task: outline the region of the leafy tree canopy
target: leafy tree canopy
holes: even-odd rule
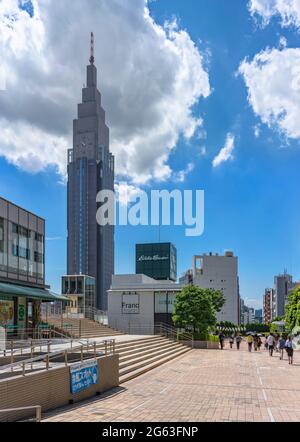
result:
[[[286,307],[285,321],[286,323],[286,330],[291,331],[292,331],[295,326],[300,326],[300,287],[298,287],[290,294],[287,306]]]
[[[205,289],[197,287],[193,285],[186,286],[178,295],[177,294],[174,308],[173,321],[176,326],[184,328],[192,328],[194,334],[206,333],[208,329],[216,324],[216,313],[221,308],[225,301],[222,293],[211,289]]]
[[[260,324],[254,323],[252,324],[247,324],[245,325],[246,329],[246,331],[251,331],[261,333],[265,332],[269,332],[270,328],[270,326],[266,324]]]

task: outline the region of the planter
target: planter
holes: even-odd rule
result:
[[[206,341],[194,340],[193,343],[193,348],[204,349],[219,349],[219,342],[210,341]],[[179,341],[183,344],[192,347],[192,341]]]

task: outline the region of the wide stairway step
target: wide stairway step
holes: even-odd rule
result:
[[[75,338],[89,338],[96,337],[115,336],[122,335],[125,334],[108,326],[86,318],[82,319],[53,317],[49,317],[44,320],[61,332],[67,334]]]
[[[125,372],[121,370],[120,371],[119,383],[121,384],[143,374],[171,360],[181,356],[185,354],[186,352],[191,351],[191,348],[182,346],[175,351],[174,350],[170,352],[166,353],[160,357],[150,359],[144,364],[138,364],[132,366],[130,371],[128,370]]]
[[[182,355],[191,350],[191,348],[177,341],[174,341],[162,336],[154,336],[144,337],[140,339],[136,339],[131,341],[122,341],[116,342],[115,348],[115,352],[119,354],[119,374],[120,384],[127,381],[175,358]]]

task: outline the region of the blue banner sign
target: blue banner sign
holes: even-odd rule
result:
[[[77,364],[71,367],[70,368],[70,383],[71,393],[74,394],[78,393],[89,388],[93,385],[98,383],[98,365],[97,361],[92,361],[94,362],[89,362]]]

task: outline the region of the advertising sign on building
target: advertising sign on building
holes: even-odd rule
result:
[[[122,297],[122,314],[139,314],[140,308],[139,295],[137,294],[123,294]]]
[[[2,351],[6,350],[6,337],[5,328],[1,327],[0,328],[0,351]]]
[[[98,364],[96,360],[92,362],[81,363],[75,365],[70,368],[70,384],[71,394],[75,394],[87,389],[94,385],[98,383]]]
[[[10,325],[14,325],[14,303],[15,302],[11,301],[0,300],[0,325],[2,326],[6,325],[6,326]]]

